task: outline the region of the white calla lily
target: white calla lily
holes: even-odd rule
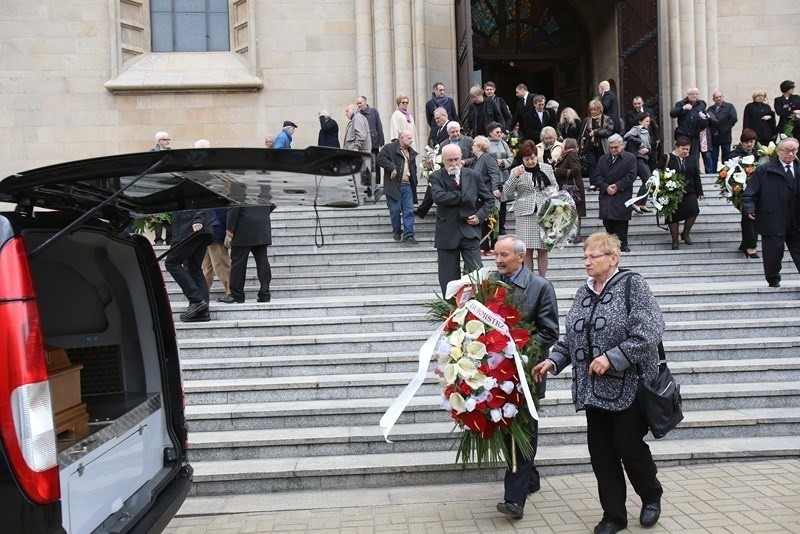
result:
[[[750,165],[754,164],[755,160],[755,156],[753,155],[748,155],[741,158],[741,163],[746,165]]]
[[[486,354],[486,347],[484,343],[476,341],[473,341],[467,344],[467,353],[469,357],[477,361],[481,361]]]
[[[472,320],[467,322],[466,327],[466,336],[472,339],[476,339],[485,333],[485,328],[483,322],[479,320]]]
[[[451,345],[460,347],[464,341],[465,335],[464,331],[461,329],[456,329],[447,337]]]
[[[456,410],[459,413],[464,413],[466,410],[466,404],[464,398],[460,394],[456,393],[452,393],[449,397],[449,403],[452,409]]]
[[[747,176],[745,172],[737,172],[732,175],[733,180],[737,183],[741,184],[745,184],[747,180]]]
[[[476,372],[473,376],[465,379],[466,383],[474,390],[478,389],[485,386],[485,381],[486,383],[487,377],[482,373]]]
[[[453,315],[451,319],[453,321],[460,325],[463,325],[468,312],[467,308],[462,307],[457,310]]]
[[[473,377],[477,372],[475,365],[467,358],[460,358],[457,362],[449,364],[445,367],[443,375],[448,384],[453,384],[458,376],[459,376],[465,379]]]
[[[453,346],[451,349],[450,356],[454,361],[458,361],[463,355],[463,351],[461,347],[459,346]]]

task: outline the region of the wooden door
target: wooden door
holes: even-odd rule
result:
[[[618,5],[619,46],[620,54],[620,85],[618,94],[620,99],[620,110],[630,109],[633,98],[638,95],[644,99],[645,105],[657,114],[660,107],[659,96],[658,28],[658,11],[657,0],[619,0]]]

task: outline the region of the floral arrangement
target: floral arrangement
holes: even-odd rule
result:
[[[767,161],[777,158],[777,147],[775,143],[771,141],[768,146],[759,145],[757,152],[759,158],[759,164],[764,163]]]
[[[545,200],[540,208],[538,220],[542,240],[549,252],[557,246],[562,247],[576,234],[579,215],[573,198],[567,190],[561,190]]]
[[[738,209],[740,209],[742,194],[749,180],[750,176],[755,170],[759,163],[755,160],[755,156],[750,155],[741,158],[737,157],[731,159],[723,164],[718,174],[716,184],[720,189],[720,196],[726,199],[730,202]]]
[[[442,395],[441,407],[449,412],[457,427],[461,429],[456,462],[486,464],[497,468],[503,460],[509,465],[515,465],[517,451],[527,458],[533,455],[529,435],[529,429],[536,412],[528,381],[533,364],[538,361],[539,347],[532,335],[534,327],[521,321],[521,311],[512,304],[507,285],[488,276],[488,268],[462,277],[466,283],[455,293],[456,306],[440,297],[428,305],[430,319],[438,323],[444,321],[433,354],[438,359],[434,372],[438,377]],[[506,437],[513,438],[511,451],[506,446]]]
[[[426,145],[424,148],[425,152],[425,155],[422,162],[422,171],[421,176],[427,180],[432,172],[443,167],[443,162],[441,152],[441,146],[431,147]]]
[[[145,217],[135,219],[132,226],[136,234],[143,234],[147,231],[155,231],[159,229],[163,229],[172,223],[172,215],[169,213],[161,213],[157,214],[153,214]]]
[[[512,159],[515,159],[521,144],[521,137],[517,129],[510,132],[508,139],[508,144],[512,152]]]
[[[655,169],[646,183],[646,193],[641,196],[632,198],[625,203],[625,207],[630,206],[643,198],[649,200],[658,213],[668,220],[674,214],[681,202],[685,194],[685,179],[683,175],[672,169]]]
[[[785,122],[783,131],[781,133],[786,137],[791,137],[795,128],[800,122],[800,110],[794,110]]]
[[[495,206],[487,218],[488,230],[487,234],[482,237],[480,243],[482,243],[491,237],[494,241],[498,238],[500,229],[499,220],[500,213],[499,208]]]

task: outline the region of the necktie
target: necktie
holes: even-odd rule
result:
[[[612,156],[611,159],[611,165],[612,167],[615,163],[617,159],[617,156]]]
[[[787,176],[791,178],[794,177],[793,169],[792,168],[791,164],[786,164],[785,167],[785,172]]]
[[[454,184],[457,188],[460,187],[460,177],[458,173],[451,175],[451,178]]]

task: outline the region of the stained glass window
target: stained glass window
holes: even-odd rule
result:
[[[570,32],[577,31],[577,25],[567,11],[560,7],[558,2],[529,0],[473,0],[472,8],[473,49],[477,55],[492,54],[509,54],[522,55],[550,51],[563,47]]]

